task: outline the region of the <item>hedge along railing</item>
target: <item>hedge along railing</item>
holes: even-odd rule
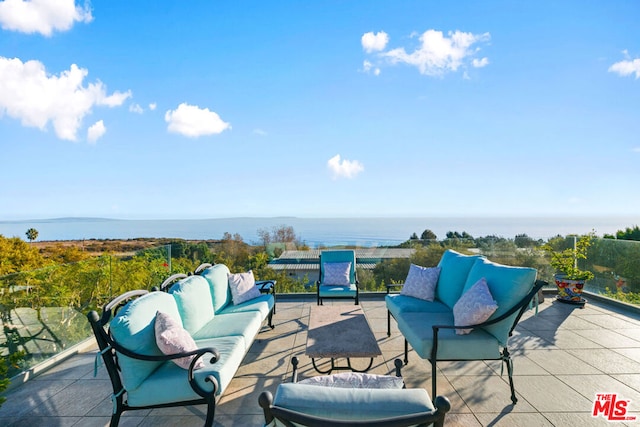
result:
[[[74,263],[50,266],[35,270],[0,276],[0,319],[2,330],[0,337],[0,357],[20,352],[23,356],[17,366],[10,366],[9,377],[30,368],[91,336],[91,331],[84,313],[92,309],[99,309],[114,297],[131,289],[149,289],[160,284],[171,272],[169,268],[170,262],[165,258],[166,248],[162,247],[153,252],[146,251],[132,257],[122,257],[106,255]]]
[[[594,238],[587,252],[587,260],[578,260],[578,265],[581,269],[593,271],[595,277],[586,283],[585,290],[589,292],[611,296],[616,295],[625,301],[624,295],[629,295],[633,301],[633,294],[639,294],[636,303],[640,302],[640,242],[636,241],[598,238]],[[549,264],[549,256],[540,250],[538,246],[527,248],[516,248],[512,241],[499,240],[487,240],[483,245],[479,245],[468,250],[484,255],[490,260],[510,265],[518,265],[534,267],[538,270],[538,278],[546,281],[553,285],[555,273]],[[572,235],[554,241],[558,249],[573,248],[575,239]]]

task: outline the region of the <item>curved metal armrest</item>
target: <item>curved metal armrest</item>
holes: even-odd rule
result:
[[[167,292],[173,283],[174,282],[188,277],[188,275],[183,273],[176,273],[167,278],[160,286],[159,290],[162,291]]]
[[[465,329],[483,327],[491,325],[502,321],[520,310],[519,316],[515,320],[511,330],[515,327],[520,317],[533,297],[537,294],[540,289],[549,284],[546,282],[541,280],[537,280],[534,285],[531,291],[515,305],[511,307],[508,311],[493,319],[474,325],[433,325],[432,328],[436,334],[438,329]]]
[[[177,353],[169,355],[146,355],[135,352],[121,345],[110,336],[108,336],[107,339],[112,348],[116,351],[124,355],[138,360],[153,361],[166,361],[191,356],[195,356],[191,362],[190,371],[192,368],[196,361],[207,354],[211,354],[212,356],[208,363],[214,364],[220,359],[219,353],[214,347],[203,347],[192,351]]]
[[[259,280],[261,281],[256,281],[256,286],[258,286],[261,293],[275,293],[275,286],[277,281],[275,280]]]
[[[404,285],[404,283],[392,283],[390,284],[386,284],[386,291],[389,295],[391,288],[403,287]]]
[[[122,303],[127,301],[132,298],[144,295],[150,292],[146,290],[132,290],[118,296],[112,300],[103,308],[103,312],[109,312]]]
[[[207,268],[211,267],[214,264],[208,263],[202,263],[194,270],[194,274],[198,274],[200,273]]]

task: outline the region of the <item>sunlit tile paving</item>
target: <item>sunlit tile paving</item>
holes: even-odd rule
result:
[[[438,392],[450,398],[452,409],[445,422],[449,426],[574,426],[637,425],[640,421],[608,421],[601,409],[597,418],[592,416],[597,394],[609,394],[628,401],[626,417],[640,417],[640,311],[590,300],[583,309],[558,303],[548,295],[537,312],[530,310],[519,323],[510,345],[514,358],[515,386],[519,401],[512,406],[506,372],[501,376],[501,362],[439,362]],[[104,426],[109,424],[111,409],[111,387],[104,368],[101,364],[94,378],[95,347],[90,351],[80,353],[20,386],[12,388],[0,410],[0,426]],[[257,396],[264,390],[274,391],[279,383],[290,380],[292,355],[300,358],[301,378],[316,375],[309,358],[304,355],[310,309],[316,298],[290,299],[279,296],[274,330],[263,328],[230,385],[219,402],[215,415],[216,426],[260,426],[264,422]],[[386,310],[383,296],[366,296],[360,302],[383,355],[374,359],[372,373],[388,374],[393,372],[393,360],[403,356],[404,339],[394,325],[390,338],[386,333]],[[204,420],[204,406],[124,412],[120,426],[200,426]],[[431,389],[430,365],[412,352],[402,372],[407,386]],[[336,301],[328,304],[353,304]]]

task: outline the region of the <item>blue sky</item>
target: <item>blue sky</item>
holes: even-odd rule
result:
[[[237,1],[128,1],[0,0],[0,220],[85,216],[136,219],[175,219],[247,216],[351,217],[420,216],[634,216],[640,214],[640,3],[636,1]]]

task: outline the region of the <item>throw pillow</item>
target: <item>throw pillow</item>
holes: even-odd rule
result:
[[[255,284],[255,279],[252,270],[247,271],[249,272],[244,273],[228,274],[228,281],[231,292],[234,305],[237,305],[260,296],[260,292],[258,288]]]
[[[410,296],[424,300],[433,301],[435,296],[435,291],[440,272],[440,267],[435,267],[427,268],[411,264],[410,267],[409,272],[400,293],[404,295]]]
[[[404,385],[403,378],[394,376],[349,372],[330,375],[312,377],[298,382],[298,384],[305,384],[323,386],[328,387],[340,388],[379,389],[402,389]]]
[[[479,324],[487,320],[498,308],[497,304],[490,292],[485,278],[481,278],[467,291],[463,294],[453,307],[454,325],[459,326]],[[462,335],[470,333],[472,329],[456,329],[457,334]]]
[[[327,285],[331,285],[348,286],[351,284],[350,279],[351,266],[351,262],[332,262],[328,263],[323,263],[323,284]]]
[[[186,330],[179,325],[172,317],[165,313],[158,311],[156,314],[154,327],[156,342],[159,348],[164,355],[171,355],[196,350],[198,347],[193,339]],[[184,369],[188,369],[191,362],[195,356],[194,355],[172,360],[175,364]],[[195,364],[194,369],[199,369],[205,366],[204,361],[200,358]]]

